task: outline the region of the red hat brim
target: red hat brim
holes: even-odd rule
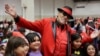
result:
[[[72,13],[73,12],[68,9],[64,8],[59,8],[56,10],[61,11],[65,12],[67,15],[68,15],[70,19],[73,19]]]

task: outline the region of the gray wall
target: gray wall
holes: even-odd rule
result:
[[[35,14],[35,18],[39,18],[50,17],[56,17],[57,13],[58,13],[57,8],[59,8],[65,6],[65,5],[73,7],[74,5],[73,1],[71,0],[34,0],[35,4],[34,3],[35,12],[34,10]]]
[[[90,2],[82,2],[76,3],[75,9],[74,8],[73,15],[76,16],[81,16],[79,17],[83,16],[82,17],[86,16],[84,17],[89,16],[96,17],[100,17],[100,1],[95,2],[97,1],[92,1]],[[78,6],[85,6],[85,8],[76,8]]]
[[[7,3],[16,7],[16,11],[17,11],[19,15],[23,15],[22,14],[21,1],[22,0],[0,0],[0,20],[4,20],[5,19],[10,20],[12,18],[7,14],[5,12],[4,5]]]
[[[72,7],[73,9],[73,15],[76,16],[81,17],[82,15],[82,17],[86,16],[84,17],[88,16],[99,17],[100,15],[100,11],[99,13],[100,9],[100,1],[97,2],[93,1],[95,2],[90,1],[92,2],[81,2],[75,3],[71,0],[0,0],[0,20],[9,18],[13,18],[11,17],[7,14],[5,13],[4,4],[7,3],[11,5],[14,5],[16,9],[16,11],[17,11],[19,15],[21,15],[26,18],[30,20],[38,19],[46,17],[56,17],[57,13],[58,13],[57,8],[62,7],[66,5]],[[78,6],[82,6],[81,5],[86,7],[84,8],[75,8]],[[23,6],[27,6],[26,12],[23,8]]]

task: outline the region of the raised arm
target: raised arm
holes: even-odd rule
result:
[[[14,6],[11,6],[7,4],[5,4],[5,12],[10,15],[14,18],[16,18],[17,14],[15,10]]]
[[[17,14],[14,7],[7,4],[5,4],[5,12],[13,17],[15,21],[18,26],[26,28],[31,30],[36,31],[41,33],[43,29],[44,21],[45,20],[34,21],[36,22],[31,22],[17,15]]]

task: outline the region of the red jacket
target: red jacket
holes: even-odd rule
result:
[[[39,32],[42,36],[41,43],[41,48],[43,55],[44,56],[54,56],[55,44],[56,44],[55,41],[52,27],[52,22],[56,20],[53,18],[49,18],[43,19],[39,21],[31,22],[26,20],[21,17],[20,17],[19,21],[17,22],[17,26],[18,25],[25,28],[35,31]],[[69,26],[67,25],[65,26],[67,27],[66,30],[68,30],[72,35],[73,32]],[[66,36],[66,38],[67,38],[67,37]],[[66,41],[66,43],[67,43],[67,42]]]

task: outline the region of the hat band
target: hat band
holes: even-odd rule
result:
[[[62,10],[66,11],[65,12],[71,16],[72,16],[72,11],[66,8],[62,8]]]

